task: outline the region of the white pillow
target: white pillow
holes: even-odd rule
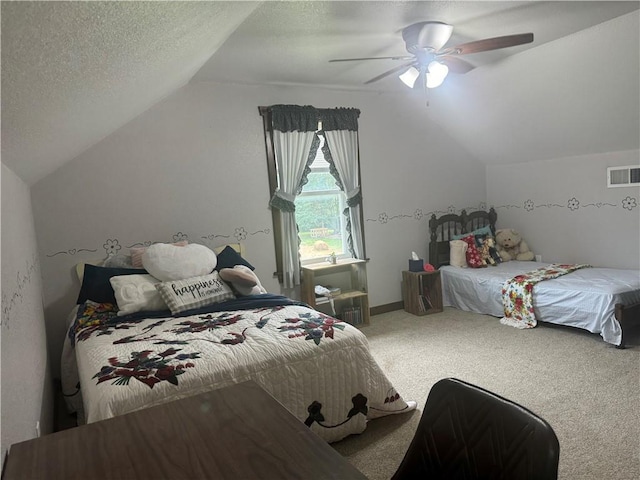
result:
[[[176,246],[171,244],[161,243],[150,245],[142,257],[142,263],[145,269],[153,276],[162,281],[180,280],[211,273],[216,266],[217,262],[217,258],[214,252],[206,246],[194,243],[182,246]]]
[[[147,274],[131,274],[111,277],[109,280],[113,288],[117,304],[119,309],[117,315],[121,316],[141,311],[151,311],[166,310],[168,307],[155,287],[159,280]]]
[[[181,280],[158,283],[155,286],[173,314],[176,314],[186,310],[201,307],[235,298],[231,289],[225,282],[221,280],[217,271],[215,271],[210,274]]]
[[[461,240],[450,240],[450,251],[449,264],[453,266],[460,267],[467,267],[466,252],[468,247],[467,243]]]

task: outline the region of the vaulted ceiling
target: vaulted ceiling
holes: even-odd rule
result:
[[[398,65],[397,59],[329,63],[330,59],[360,57],[407,55],[400,30],[413,23],[435,19],[454,26],[448,45],[516,33],[534,32],[534,43],[464,57],[477,68],[464,75],[450,75],[443,86],[430,92],[428,116],[441,125],[453,138],[485,163],[514,162],[640,148],[640,52],[638,1],[528,2],[393,1],[221,2],[2,2],[2,161],[30,185],[38,181],[188,82],[209,82],[262,85],[303,85],[319,88],[375,92],[387,95],[415,95],[417,108],[425,109],[423,92],[409,90],[393,74],[369,85],[364,82]]]

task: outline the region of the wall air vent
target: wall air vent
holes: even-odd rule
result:
[[[607,188],[618,187],[640,186],[640,166],[634,165],[629,166],[611,167],[607,167]]]

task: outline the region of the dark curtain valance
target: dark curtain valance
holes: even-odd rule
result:
[[[353,108],[336,108],[334,109],[319,109],[319,115],[322,122],[322,127],[324,131],[345,130],[354,131],[358,131],[358,118],[361,110]]]
[[[319,118],[317,109],[311,106],[285,105],[275,105],[271,107],[272,121],[273,129],[284,132],[297,131],[317,131]]]
[[[358,131],[358,120],[360,113],[360,109],[351,108],[318,109],[312,106],[286,105],[274,105],[270,107],[273,129],[284,132],[295,131],[317,131],[318,121],[322,121],[322,128],[326,131],[341,130]]]

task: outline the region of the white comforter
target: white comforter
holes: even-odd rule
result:
[[[86,420],[90,423],[251,379],[257,382],[298,418],[308,424],[316,433],[329,442],[340,440],[350,434],[363,432],[368,419],[415,409],[415,402],[406,403],[399,395],[371,355],[365,335],[356,328],[303,306],[283,306],[219,312],[181,317],[152,318],[103,326],[91,326],[78,330],[75,337],[75,354]],[[72,390],[75,385],[72,342],[67,341],[65,349],[63,389]]]
[[[615,317],[615,303],[632,304],[640,302],[640,271],[606,268],[585,268],[554,279],[546,280],[535,285],[533,292],[534,307],[537,320],[582,328],[594,333],[599,333],[606,342],[619,346],[622,338],[622,331],[619,323]],[[508,261],[497,266],[477,269],[448,266],[441,267],[443,298],[444,305],[499,317],[504,315],[501,292],[504,282],[518,275],[532,271],[549,264],[536,262]]]

